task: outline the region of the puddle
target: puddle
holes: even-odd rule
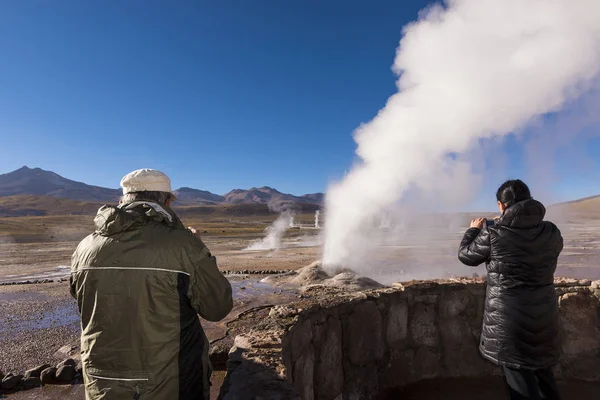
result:
[[[31,331],[56,327],[70,326],[76,331],[79,327],[79,317],[76,306],[77,305],[69,303],[58,307],[46,310],[35,315],[34,318],[28,318],[24,319],[18,316],[10,314],[4,316],[0,330],[16,332]]]
[[[289,294],[291,295],[299,293],[296,291],[291,289],[278,287],[266,282],[262,282],[258,279],[233,280],[229,280],[232,286],[233,296],[234,300],[246,299],[250,297],[257,297],[278,294]],[[270,275],[262,276],[261,274],[260,279],[262,279]]]
[[[0,332],[5,331],[19,332],[63,326],[72,326],[73,329],[78,329],[79,317],[76,304],[73,302],[62,303],[54,308],[49,307],[45,310],[40,310],[28,318],[24,318],[16,314],[8,313],[0,317]],[[250,279],[246,277],[234,277],[230,278],[234,299],[245,303],[250,299],[255,299],[266,298],[274,294],[281,295],[283,294],[290,295],[298,294],[295,290],[280,288],[267,283],[258,281],[256,278]],[[0,293],[0,301],[5,302],[27,302],[33,300],[43,300],[47,298],[46,296],[30,292],[18,292],[14,293]]]

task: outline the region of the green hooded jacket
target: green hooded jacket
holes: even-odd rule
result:
[[[81,241],[72,257],[71,292],[76,299],[81,317],[81,352],[87,400],[131,399],[178,400],[209,399],[211,366],[208,357],[208,341],[200,324],[198,315],[210,321],[220,321],[232,310],[232,292],[230,283],[218,270],[215,258],[201,240],[186,229],[171,209],[154,203],[141,201],[119,207],[103,206],[95,218],[96,231]]]

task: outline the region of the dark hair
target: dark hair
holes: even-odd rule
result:
[[[496,196],[497,200],[509,207],[519,202],[526,200],[531,199],[530,191],[527,185],[522,181],[517,179],[515,180],[509,180],[502,184],[497,191]]]

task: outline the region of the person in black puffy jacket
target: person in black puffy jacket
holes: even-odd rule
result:
[[[488,225],[485,219],[479,218],[472,221],[461,242],[458,255],[461,262],[470,266],[477,266],[485,262],[487,270],[487,284],[484,317],[480,345],[480,351],[485,358],[503,367],[509,399],[560,399],[552,368],[559,360],[561,354],[558,301],[553,282],[558,257],[564,245],[560,230],[552,222],[544,221],[545,211],[543,204],[531,197],[529,189],[521,180],[509,180],[499,187],[496,195],[501,215],[493,225]]]

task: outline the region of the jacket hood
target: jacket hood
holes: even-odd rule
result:
[[[496,224],[516,228],[529,228],[540,224],[544,220],[546,209],[542,203],[533,199],[529,199],[517,203],[506,209],[502,216]]]
[[[100,208],[94,220],[95,227],[98,234],[105,236],[111,235],[131,229],[145,224],[152,220],[174,228],[183,228],[182,224],[173,211],[167,207],[152,202],[136,201],[136,202],[119,206],[115,206],[105,205]]]

